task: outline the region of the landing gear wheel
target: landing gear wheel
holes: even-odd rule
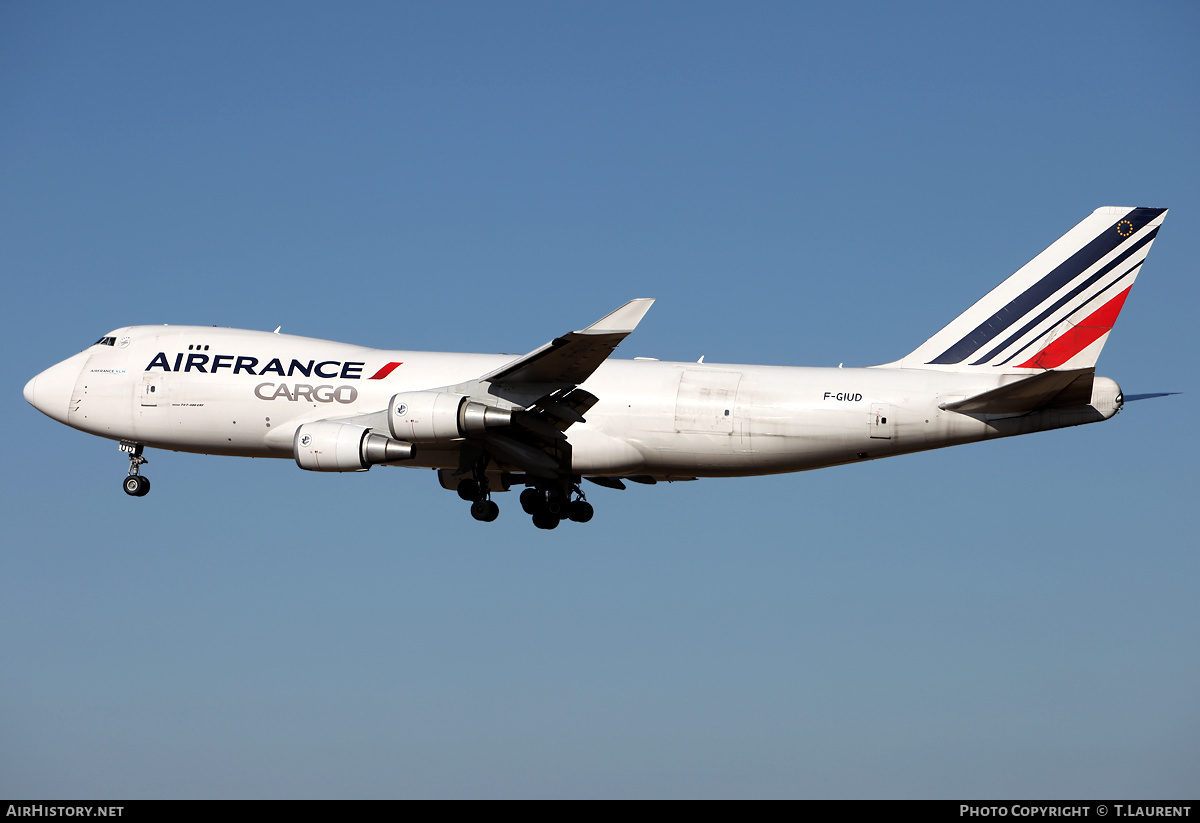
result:
[[[471,514],[474,519],[483,522],[492,522],[498,517],[499,511],[499,507],[495,502],[488,500],[479,500],[472,504],[471,509]]]
[[[567,515],[570,520],[581,523],[585,523],[591,520],[594,514],[594,510],[592,506],[585,501],[579,500],[569,504],[567,510]]]
[[[527,488],[520,493],[519,501],[522,508],[525,513],[531,515],[535,514],[539,509],[543,502],[543,495],[536,488]]]
[[[150,481],[145,477],[138,475],[131,475],[124,479],[123,488],[126,494],[137,497],[145,496],[149,492],[150,486]]]
[[[464,479],[458,483],[456,490],[458,495],[462,500],[469,501],[475,501],[480,499],[480,485],[476,480],[470,479]]]
[[[537,511],[549,517],[553,517],[560,520],[566,517],[566,504],[562,497],[557,493],[552,491],[548,491],[544,493]]]
[[[119,446],[120,451],[129,455],[130,466],[127,478],[123,482],[123,489],[127,495],[139,497],[144,496],[149,492],[150,486],[149,480],[139,475],[140,467],[149,462],[143,455],[143,445],[128,441],[120,441]]]
[[[558,516],[544,511],[540,511],[532,516],[533,522],[536,528],[550,530],[558,527],[560,521]]]

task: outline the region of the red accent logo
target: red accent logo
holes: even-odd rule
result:
[[[399,366],[403,364],[400,362],[390,362],[384,366],[372,376],[369,379],[373,380],[384,379],[394,371]]]

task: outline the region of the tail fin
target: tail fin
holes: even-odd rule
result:
[[[1098,209],[897,364],[909,368],[997,373],[1033,374],[1041,370],[1092,369],[1168,210],[1155,208],[1102,207]]]

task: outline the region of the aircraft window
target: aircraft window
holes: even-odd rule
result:
[[[116,339],[115,337],[103,337],[99,340],[93,345],[99,345],[114,346]]]

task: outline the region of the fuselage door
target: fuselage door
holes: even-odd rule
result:
[[[734,425],[735,398],[742,375],[738,372],[690,370],[682,373],[676,401],[676,430],[682,432],[732,433]]]
[[[889,404],[877,403],[870,406],[868,426],[869,430],[869,437],[873,439],[892,439],[894,431],[894,408]]]
[[[140,405],[144,407],[157,407],[162,401],[163,382],[161,374],[153,373],[147,373],[143,375],[140,392]]]

